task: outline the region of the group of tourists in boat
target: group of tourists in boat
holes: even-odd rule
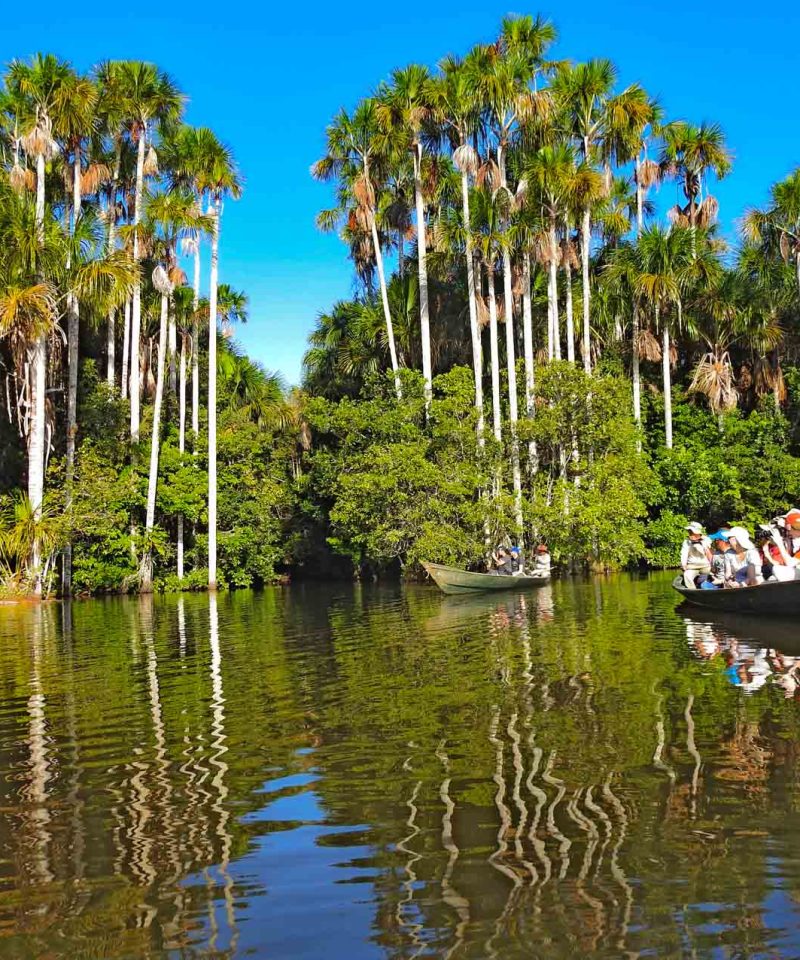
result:
[[[800,580],[800,509],[794,508],[784,515],[774,518],[768,523],[759,525],[753,538],[745,527],[724,525],[708,536],[701,524],[693,521],[686,526],[687,537],[681,546],[681,565],[685,587],[689,589],[716,590],[753,586],[768,582],[783,582]]]
[[[546,543],[539,543],[535,548],[532,569],[526,567],[525,557],[522,548],[507,540],[496,547],[491,556],[491,563],[490,574],[500,576],[549,576],[551,571],[551,557]]]

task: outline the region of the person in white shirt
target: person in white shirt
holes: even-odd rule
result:
[[[693,521],[687,525],[686,529],[688,536],[683,542],[681,549],[680,565],[684,573],[684,583],[688,588],[693,589],[697,588],[696,577],[701,574],[707,574],[711,572],[711,556],[709,540],[704,536],[703,527],[697,522]]]
[[[732,549],[728,554],[726,559],[729,565],[729,578],[731,586],[754,585],[764,581],[761,571],[762,563],[761,555],[751,539],[747,530],[739,525],[730,529],[728,533],[729,539]]]

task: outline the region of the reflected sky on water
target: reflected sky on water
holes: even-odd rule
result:
[[[0,609],[0,958],[210,957],[353,958],[796,957],[800,955],[800,632],[790,623],[705,618],[677,606],[668,576],[558,582],[517,595],[446,598],[432,589],[302,585],[255,594],[114,599]]]

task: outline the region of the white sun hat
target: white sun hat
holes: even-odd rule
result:
[[[685,528],[688,531],[697,534],[703,534],[703,527],[699,522],[693,521],[688,524]]]
[[[747,530],[739,525],[731,528],[728,532],[729,538],[735,538],[740,545],[746,550],[754,549],[754,545]]]

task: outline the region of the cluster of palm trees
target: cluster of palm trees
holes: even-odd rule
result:
[[[109,388],[129,402],[132,457],[140,447],[143,398],[150,378],[154,379],[149,479],[142,535],[139,518],[132,517],[132,545],[139,543],[141,588],[151,589],[153,574],[152,546],[165,389],[177,393],[181,452],[185,451],[188,401],[193,449],[199,451],[201,327],[208,330],[208,576],[211,589],[216,585],[216,435],[217,319],[246,312],[242,297],[219,283],[219,241],[224,198],[238,196],[242,185],[232,154],[210,129],[186,126],[181,119],[185,97],[166,73],[149,63],[134,61],[104,62],[86,76],[58,57],[42,54],[9,64],[0,91],[0,364],[7,417],[16,424],[27,452],[27,502],[31,534],[24,575],[33,593],[41,594],[53,558],[44,555],[43,509],[48,458],[62,437],[65,460],[65,507],[68,514],[76,467],[78,380],[83,328],[104,329],[105,373]],[[210,245],[209,297],[201,299],[201,239]],[[71,591],[71,545],[63,548],[63,590]],[[178,576],[183,577],[184,530],[179,518],[177,538]],[[193,284],[188,288],[180,256],[193,257]],[[157,338],[146,336],[152,315],[159,317]]]
[[[673,447],[671,397],[673,369],[679,360],[696,362],[689,390],[704,394],[715,414],[730,410],[746,387],[783,397],[779,350],[797,314],[800,289],[800,172],[776,188],[769,209],[747,214],[741,248],[733,255],[715,228],[719,204],[708,188],[731,170],[732,156],[719,125],[666,120],[658,102],[637,82],[618,90],[615,66],[605,58],[576,64],[551,57],[556,28],[543,17],[517,16],[504,18],[496,42],[476,46],[462,58],[446,56],[434,71],[416,64],[396,71],[350,112],[342,108],[327,128],[325,154],[311,167],[314,178],[335,183],[336,205],[319,213],[318,226],[340,232],[366,290],[359,300],[321,318],[305,361],[309,384],[334,373],[351,375],[359,365],[391,368],[401,395],[400,365],[420,365],[429,397],[435,364],[442,371],[450,361],[473,363],[479,439],[484,433],[484,383],[489,384],[493,436],[508,442],[517,519],[521,523],[521,465],[517,438],[519,417],[535,415],[535,362],[579,362],[590,377],[603,352],[614,348],[630,365],[635,423],[642,423],[641,361],[662,364],[665,448]],[[681,198],[659,223],[651,192],[669,181]],[[408,314],[413,312],[419,357],[410,357],[411,336],[397,337],[398,324],[408,334]],[[451,301],[463,292],[464,316],[455,316]],[[501,354],[505,353],[505,397],[501,396]],[[488,363],[484,362],[484,328],[488,328]],[[442,294],[431,302],[432,282]]]

